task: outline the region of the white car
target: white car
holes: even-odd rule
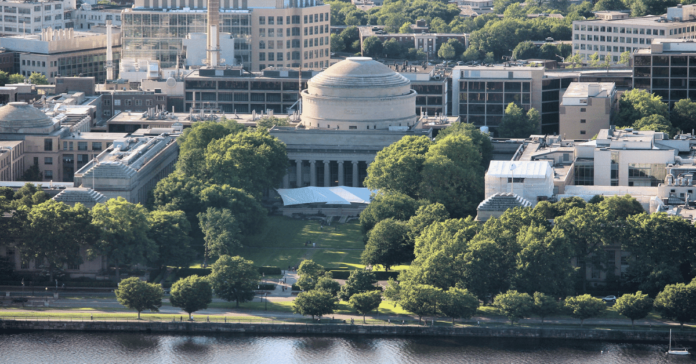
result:
[[[602,300],[606,302],[615,302],[617,298],[616,296],[611,295],[609,296],[603,297]]]

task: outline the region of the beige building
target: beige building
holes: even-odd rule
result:
[[[652,15],[636,18],[630,18],[627,13],[613,11],[609,12],[597,12],[595,20],[581,20],[573,21],[573,53],[582,55],[583,59],[589,59],[590,55],[597,53],[603,62],[606,55],[611,55],[613,62],[618,62],[621,53],[628,51],[632,53],[638,49],[649,47],[653,39],[661,38],[693,39],[696,35],[696,20],[692,17],[696,16],[696,5],[680,5],[668,9],[667,15]]]
[[[586,139],[598,134],[601,129],[608,129],[612,118],[618,107],[616,88],[614,83],[596,83],[572,82],[566,90],[561,101],[559,113],[559,119],[560,135],[567,139]]]
[[[24,141],[19,140],[11,141],[4,141],[0,140],[0,181],[13,181],[22,175],[24,168],[24,161],[23,157],[24,151]]]

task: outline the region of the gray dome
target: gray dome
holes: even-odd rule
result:
[[[24,102],[12,102],[4,106],[0,107],[0,128],[12,128],[16,129],[35,128],[45,128],[53,125],[53,121],[41,111],[34,107]]]
[[[337,63],[331,66],[313,78],[309,81],[313,86],[366,87],[388,87],[409,85],[410,81],[383,64],[374,60],[369,57],[349,57],[345,60]]]

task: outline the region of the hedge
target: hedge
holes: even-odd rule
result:
[[[292,285],[291,286],[291,290],[294,291],[301,291],[301,288],[298,286],[294,284]]]
[[[400,272],[393,271],[389,272],[378,271],[376,272],[372,272],[375,276],[377,280],[387,280],[390,278],[398,279],[397,278]],[[351,272],[351,270],[331,270],[332,276],[335,279],[348,279]]]
[[[258,285],[260,291],[261,290],[275,290],[276,285],[272,284],[268,284],[262,283]]]
[[[177,279],[184,278],[192,275],[205,276],[209,275],[211,272],[211,268],[181,268],[176,271],[175,275]],[[283,273],[279,267],[257,267],[259,274],[270,275],[280,275]]]

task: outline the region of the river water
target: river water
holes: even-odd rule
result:
[[[690,363],[696,362],[696,354],[689,357],[669,357],[665,355],[667,344],[635,344],[585,341],[521,339],[377,337],[258,336],[248,335],[222,335],[200,336],[123,333],[21,332],[0,335],[0,363],[175,363],[238,363],[242,364],[263,363],[275,364],[294,363],[367,363],[371,364],[394,363]]]

